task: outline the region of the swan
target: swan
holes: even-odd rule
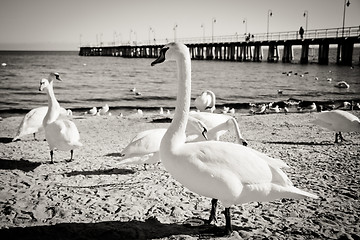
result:
[[[185,132],[191,101],[191,63],[189,49],[182,43],[168,43],[161,49],[159,57],[151,63],[152,66],[170,60],[175,60],[177,64],[178,92],[174,117],[160,144],[160,156],[165,169],[178,181],[188,189],[200,195],[211,198],[215,201],[220,200],[225,206],[226,233],[232,233],[230,206],[237,204],[241,204],[254,201],[271,201],[280,198],[299,198],[310,197],[317,198],[317,196],[294,187],[291,181],[280,168],[288,166],[281,160],[272,158],[260,152],[238,144],[218,141],[208,141],[185,143]],[[215,211],[212,211],[211,217],[215,218]]]
[[[349,88],[350,86],[347,82],[343,81],[338,82],[335,86],[335,87],[342,88]]]
[[[342,132],[360,132],[360,122],[359,118],[352,114],[346,111],[340,110],[334,110],[330,111],[324,111],[318,114],[316,119],[311,122],[319,126],[335,132],[335,143],[339,143],[339,137],[341,141],[345,141],[341,133]],[[321,111],[321,107],[317,110]]]
[[[161,141],[164,135],[168,128],[156,128],[139,132],[122,151],[120,154],[122,158],[121,163],[141,164],[143,163],[150,164],[154,164],[160,160],[159,152],[160,146]],[[189,119],[186,130],[187,134],[187,141],[201,141],[207,138],[207,129],[205,124],[195,118],[188,117]],[[138,159],[124,160],[126,159],[133,158],[138,157],[142,159]],[[201,137],[197,136],[201,135]]]
[[[16,141],[24,136],[29,134],[33,134],[34,138],[36,141],[35,134],[38,132],[43,129],[43,127],[42,123],[45,116],[48,110],[48,106],[43,106],[45,107],[41,107],[35,108],[29,111],[24,117],[18,128],[17,134],[16,135],[13,139],[12,141]],[[68,115],[72,115],[72,114],[71,110],[67,110],[61,107],[60,110],[60,116],[58,117],[65,117]]]
[[[49,145],[50,151],[51,163],[54,163],[53,158],[53,153],[54,149],[65,151],[70,150],[71,155],[70,162],[73,158],[73,151],[74,149],[82,146],[82,143],[78,140],[80,140],[80,135],[76,126],[72,121],[65,119],[58,119],[60,112],[60,106],[55,96],[53,89],[53,79],[61,80],[58,73],[51,73],[47,79],[43,78],[40,82],[40,86],[39,91],[46,91],[48,98],[48,110],[45,117],[43,121],[43,126],[45,130],[45,136],[47,141]]]
[[[215,103],[216,99],[215,95],[212,91],[208,90],[206,90],[202,92],[200,96],[198,96],[195,100],[195,105],[198,110],[202,112],[207,110],[209,109],[211,113],[215,111]]]
[[[243,138],[241,133],[237,122],[235,118],[231,116],[222,114],[211,113],[205,112],[200,112],[190,111],[189,116],[198,120],[205,124],[206,128],[208,129],[207,134],[208,139],[219,141],[220,136],[224,134],[228,131],[233,130],[235,133],[237,138],[237,142],[246,146],[247,146],[247,141]]]

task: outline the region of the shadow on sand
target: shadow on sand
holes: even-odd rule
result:
[[[47,226],[20,227],[5,229],[0,229],[0,234],[3,239],[20,239],[24,240],[29,239],[65,239],[69,240],[80,239],[88,239],[86,240],[99,239],[105,240],[112,239],[153,239],[164,238],[176,235],[180,235],[176,239],[184,239],[188,236],[207,238],[218,236],[223,236],[224,229],[211,225],[192,226],[180,224],[164,224],[153,218],[149,218],[143,222],[134,220],[126,222],[117,222],[81,223],[64,223]]]
[[[104,156],[111,157],[123,157],[123,154],[118,152],[119,153],[109,153]]]
[[[4,144],[12,142],[12,139],[14,138],[4,137],[0,137],[0,143],[6,143]]]
[[[322,146],[333,145],[335,144],[327,141],[321,142],[301,142],[285,141],[266,141],[262,143],[271,144],[277,144],[294,145],[303,145],[314,146],[318,145]]]
[[[87,171],[75,171],[67,173],[64,174],[68,177],[82,175],[86,176],[93,175],[113,175],[111,174],[124,175],[132,174],[136,173],[136,171],[129,169],[125,169],[114,168],[110,169],[103,169]]]
[[[0,158],[0,169],[7,170],[13,170],[17,169],[25,172],[29,172],[34,170],[36,168],[42,164],[38,162],[31,162],[27,160],[21,159],[19,160],[3,159]]]

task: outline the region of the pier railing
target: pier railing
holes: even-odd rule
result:
[[[257,41],[276,41],[291,40],[295,40],[302,39],[298,31],[288,31],[284,32],[274,32],[268,33],[250,34],[250,38],[248,34],[239,34],[219,36],[194,37],[192,38],[177,38],[176,41],[187,44],[198,44],[205,43],[203,44],[217,43],[234,42]],[[354,27],[336,28],[321,29],[309,30],[305,31],[304,35],[304,39],[334,38],[349,37],[360,37],[360,26],[352,26]],[[159,45],[163,45],[170,42],[174,41],[176,39],[153,39],[151,40],[143,41],[121,42],[101,42],[100,45],[90,44],[84,45],[80,47],[99,47],[122,46],[136,46]]]

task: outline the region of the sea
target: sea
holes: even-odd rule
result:
[[[47,105],[46,92],[39,92],[39,83],[42,78],[46,78],[50,72],[58,72],[63,80],[54,83],[55,94],[61,106],[76,113],[83,113],[94,107],[100,108],[107,103],[110,107],[110,111],[131,113],[139,109],[146,111],[157,111],[161,106],[165,109],[174,109],[177,91],[176,67],[173,62],[159,64],[153,67],[149,64],[155,59],[147,58],[97,57],[89,57],[79,56],[77,51],[0,51],[0,117],[5,117],[24,114],[34,108]],[[360,66],[359,62],[360,48],[354,48],[353,66],[342,66],[336,65],[336,48],[330,48],[329,65],[320,65],[316,63],[316,54],[309,56],[310,64],[299,64],[300,49],[295,49],[293,63],[269,63],[264,60],[260,62],[236,62],[215,60],[211,61],[192,60],[192,108],[195,98],[205,90],[211,90],[216,94],[216,108],[233,107],[239,111],[248,111],[251,103],[255,104],[285,101],[291,99],[317,102],[340,103],[344,101],[350,101],[360,102]],[[335,85],[341,81],[345,81],[349,84],[350,88],[339,88]]]

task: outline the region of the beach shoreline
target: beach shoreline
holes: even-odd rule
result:
[[[77,111],[72,118],[79,130],[83,147],[75,150],[73,162],[68,163],[64,160],[71,158],[69,152],[54,151],[55,164],[50,164],[49,150],[43,132],[37,134],[38,141],[34,141],[30,134],[19,141],[11,142],[22,119],[19,115],[3,118],[0,122],[0,183],[0,235],[7,237],[30,239],[46,239],[52,236],[62,239],[189,239],[194,238],[219,239],[224,227],[223,207],[220,202],[217,224],[204,225],[203,220],[209,217],[210,199],[197,195],[184,188],[169,175],[161,164],[149,165],[145,169],[143,165],[122,165],[119,156],[121,151],[139,131],[170,126],[166,115],[160,115],[153,111],[140,115],[134,112],[121,117],[116,111],[110,116],[97,116],[81,115]],[[279,200],[268,203],[251,203],[232,207],[234,233],[232,238],[305,239],[356,239],[360,238],[359,216],[360,210],[359,197],[360,133],[344,133],[344,138],[353,141],[334,145],[334,133],[311,124],[317,113],[304,113],[252,115],[248,113],[235,113],[243,137],[247,140],[250,147],[267,154],[272,157],[284,160],[291,168],[283,170],[293,182],[295,186],[318,195],[319,199],[292,200],[288,199]],[[234,133],[225,133],[222,141],[236,142]],[[360,111],[350,111],[359,118]]]

